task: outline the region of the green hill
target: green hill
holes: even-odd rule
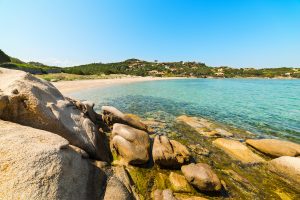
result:
[[[39,74],[54,73],[58,73],[62,72],[62,68],[57,67],[47,66],[43,64],[36,62],[31,62],[27,63],[20,60],[16,58],[12,57],[10,57],[7,55],[1,50],[0,51],[0,67],[11,69],[21,70],[24,71],[34,74]]]
[[[7,55],[0,49],[0,63],[11,62],[10,57]]]
[[[247,68],[214,67],[207,66],[203,63],[195,62],[151,62],[143,61],[136,59],[130,59],[125,61],[121,62],[102,64],[104,63],[96,63],[64,68],[63,71],[67,73],[83,75],[108,74],[124,74],[142,76],[162,76],[166,77],[170,76],[191,77],[198,77],[202,78],[213,77],[231,78],[244,77],[250,77],[273,78],[275,77],[300,78],[300,68],[290,68],[286,67],[280,68],[267,68],[263,69]]]
[[[129,59],[121,62],[109,63],[93,63],[89,64],[63,68],[44,65],[44,64],[36,62],[24,62],[16,58],[10,57],[0,50],[0,67],[12,69],[22,70],[33,74],[64,73],[80,75],[101,75],[120,74],[140,76],[151,76],[170,77],[174,76],[185,77],[193,77],[206,78],[213,77],[228,78],[251,77],[272,78],[276,77],[289,78],[300,78],[300,68],[291,68],[287,67],[258,69],[252,68],[231,68],[226,66],[220,67],[212,67],[200,62],[151,62],[135,59]]]

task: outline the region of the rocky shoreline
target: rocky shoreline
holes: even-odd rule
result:
[[[206,119],[181,115],[174,120],[174,127],[180,134],[165,133],[167,124],[163,122],[141,118],[132,114],[126,114],[111,106],[103,106],[101,114],[94,111],[92,102],[75,100],[64,96],[50,83],[39,79],[25,72],[0,68],[0,199],[125,199],[153,199],[157,200],[182,199],[198,200],[209,199],[299,199],[300,189],[300,145],[292,142],[275,139],[261,139],[250,133],[232,128],[226,127]]]

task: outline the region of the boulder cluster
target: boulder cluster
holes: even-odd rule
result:
[[[138,118],[127,116],[120,111],[113,107],[107,106],[102,106],[103,117],[112,130],[110,137],[111,145],[111,149],[119,159],[118,165],[128,165],[141,166],[149,163],[152,158],[153,163],[163,169],[181,169],[183,175],[172,172],[171,171],[169,179],[172,185],[173,191],[180,192],[189,192],[193,191],[193,188],[200,191],[208,191],[219,192],[222,187],[220,180],[213,170],[209,165],[202,163],[191,163],[191,154],[186,146],[175,140],[170,139],[166,136],[162,135],[155,135],[153,139],[149,136],[147,126],[140,121],[136,121]],[[167,190],[165,191],[154,191],[153,199],[161,199],[157,196],[172,196],[171,190]]]
[[[144,195],[139,193],[129,173],[130,168],[157,168],[164,171],[168,170],[168,175],[160,173],[159,174],[164,185],[164,189],[155,189],[152,193],[152,198],[156,200],[183,199],[206,199],[192,194],[200,193],[211,193],[216,197],[226,188],[226,183],[220,179],[213,167],[205,163],[195,161],[190,150],[199,148],[204,156],[210,153],[198,145],[185,145],[164,135],[154,133],[139,117],[131,114],[126,114],[111,106],[102,106],[102,113],[95,112],[93,102],[76,100],[63,96],[51,83],[39,79],[25,72],[5,69],[0,68],[0,195],[0,199],[92,199],[119,200],[140,199]],[[231,159],[236,160],[244,164],[268,163],[270,170],[288,178],[294,182],[299,183],[300,177],[299,161],[300,145],[290,142],[273,139],[250,139],[244,144],[231,138],[233,134],[223,129],[217,128],[207,120],[185,116],[181,116],[176,120],[189,126],[204,137],[220,137],[211,142],[214,146],[225,152]],[[250,149],[255,149],[276,159],[268,161]],[[244,180],[233,171],[228,170],[224,172],[239,180]],[[167,178],[169,184],[164,184]],[[184,194],[190,194],[187,198]]]
[[[201,119],[194,117],[189,117],[184,115],[178,117],[177,121],[184,124],[188,126],[198,133],[208,138],[219,137],[219,138],[213,140],[212,143],[213,145],[221,150],[226,154],[233,160],[245,165],[264,164],[273,172],[284,178],[283,180],[295,185],[300,186],[300,145],[293,142],[276,139],[244,139],[244,143],[236,139],[233,134],[228,134],[228,131],[215,127],[214,124],[205,119]]]
[[[93,110],[94,104],[88,101],[79,101],[63,96],[51,83],[39,79],[25,72],[5,69],[1,69],[0,80],[0,139],[1,145],[0,150],[1,154],[0,199],[113,199],[139,199],[138,195],[126,169],[121,166],[141,166],[151,162],[164,169],[182,169],[183,175],[175,174],[170,175],[174,188],[180,191],[187,189],[192,190],[192,186],[200,190],[219,191],[221,187],[219,179],[210,167],[204,164],[189,164],[191,155],[187,147],[179,142],[162,135],[156,135],[151,138],[147,127],[139,118],[129,114],[125,114],[112,106],[103,106],[101,115]],[[117,163],[113,167],[109,164],[113,161]]]

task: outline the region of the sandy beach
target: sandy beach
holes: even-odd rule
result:
[[[164,80],[183,79],[185,78],[183,77],[123,77],[125,78],[107,79],[98,79],[84,80],[66,81],[52,82],[53,85],[59,89],[61,93],[65,95],[85,89],[98,88],[108,87],[116,85],[128,84],[132,83],[148,81]]]

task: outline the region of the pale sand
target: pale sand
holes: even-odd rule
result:
[[[52,82],[52,83],[55,87],[59,89],[62,94],[67,95],[72,94],[70,93],[76,92],[87,89],[98,88],[108,87],[116,85],[120,85],[147,81],[166,80],[179,79],[186,79],[182,77],[162,77],[164,78],[158,77],[123,77],[125,78],[107,79],[96,79],[84,80],[66,81]]]

